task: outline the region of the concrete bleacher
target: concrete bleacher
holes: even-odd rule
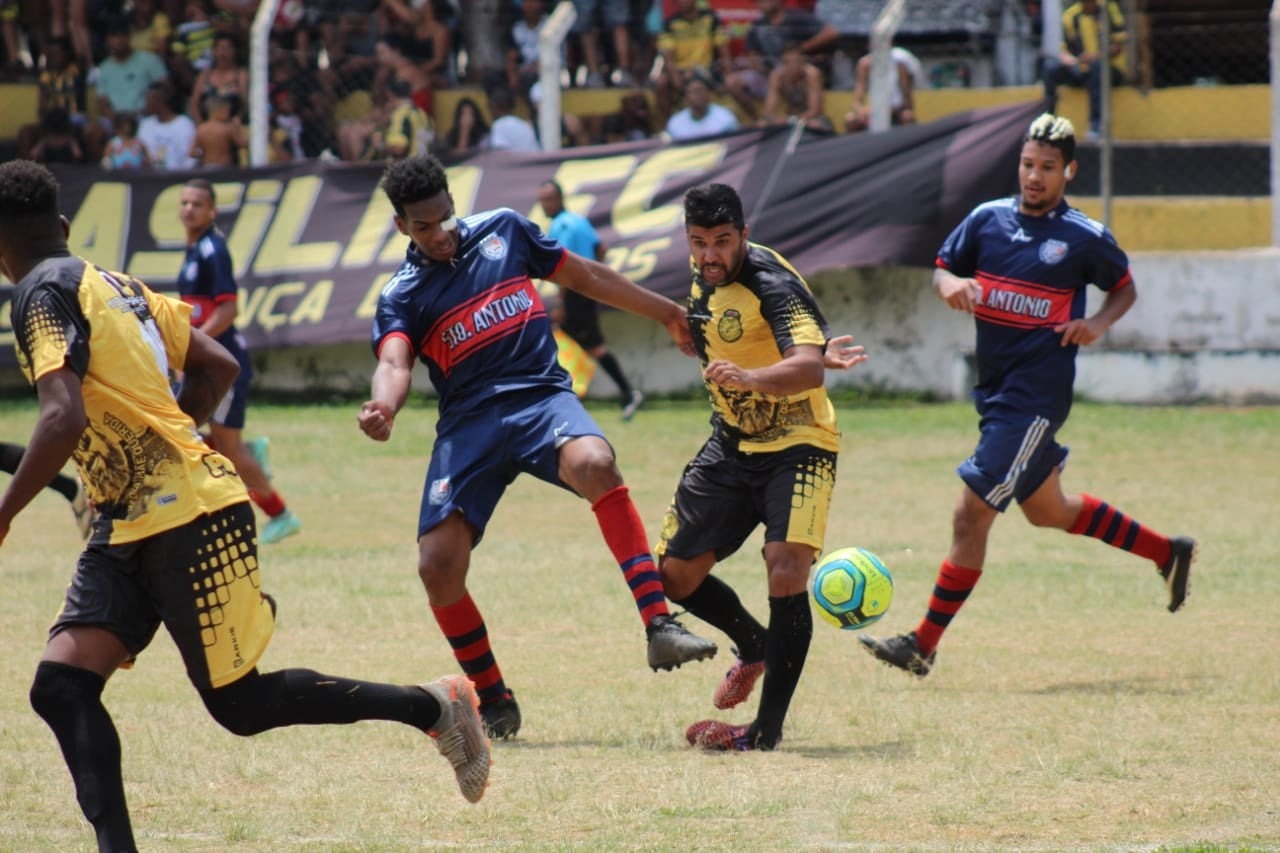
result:
[[[1112,137],[1116,147],[1112,226],[1122,244],[1132,251],[1226,249],[1270,245],[1271,217],[1269,189],[1270,89],[1265,85],[1171,87],[1146,91],[1124,86],[1113,91]],[[916,92],[917,113],[922,122],[967,110],[1024,102],[1042,97],[1039,86],[926,89]],[[19,127],[36,119],[37,94],[33,84],[0,84],[0,145],[13,142]],[[1092,216],[1101,217],[1102,205],[1098,194],[1098,147],[1084,144],[1080,151],[1081,173],[1071,200]],[[577,115],[599,115],[615,111],[624,89],[568,89],[563,94],[563,109]],[[437,134],[447,132],[458,100],[468,96],[487,109],[483,91],[471,88],[438,91],[433,102]],[[1058,109],[1080,128],[1087,127],[1087,102],[1081,90],[1063,89]],[[850,101],[849,92],[827,91],[824,110],[839,128]],[[352,118],[362,111],[362,102],[357,96],[343,106]]]

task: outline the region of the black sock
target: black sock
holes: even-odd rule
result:
[[[770,619],[765,659],[766,667],[761,692],[759,711],[749,736],[759,748],[772,749],[781,738],[783,722],[806,660],[812,634],[812,617],[807,593],[784,597],[770,597]]]
[[[123,853],[136,850],[123,789],[119,738],[111,718],[99,699],[106,682],[101,676],[87,670],[59,663],[41,662],[37,668],[30,692],[31,706],[53,731],[72,777],[77,799],[85,816],[94,827],[100,852]]]
[[[624,404],[630,401],[633,391],[620,366],[614,355],[610,352],[606,352],[597,359],[597,363],[602,367],[619,389],[622,396],[622,400]]]
[[[295,668],[268,673],[252,672],[226,687],[200,691],[201,696],[214,719],[234,734],[248,736],[274,728],[295,725],[348,724],[364,720],[385,720],[405,723],[426,732],[439,720],[441,709],[436,699],[421,688],[367,682],[325,675],[306,669]]]
[[[713,575],[708,575],[692,594],[676,603],[704,621],[723,631],[732,640],[741,658],[748,662],[757,662],[765,658],[767,630],[745,608],[734,590]]]
[[[22,446],[0,441],[0,469],[11,475],[15,474],[21,462],[26,449]],[[65,475],[57,474],[47,487],[61,493],[69,502],[74,500],[78,490],[78,484],[74,479]]]

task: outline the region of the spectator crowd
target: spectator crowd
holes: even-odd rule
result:
[[[541,146],[537,117],[541,96],[538,39],[552,13],[553,0],[503,0],[501,17],[488,28],[503,40],[500,67],[479,68],[468,61],[462,0],[281,0],[270,33],[268,81],[269,155],[272,163],[303,159],[379,160],[432,152],[448,158],[479,149],[538,150]],[[247,163],[249,104],[248,42],[257,0],[11,0],[0,7],[7,74],[39,82],[38,119],[19,132],[17,155],[47,162],[98,162],[106,169],[223,167]],[[866,40],[851,40],[823,18],[839,4],[822,0],[755,0],[753,23],[728,26],[706,0],[571,0],[578,14],[564,47],[562,87],[618,89],[617,110],[601,115],[563,114],[561,144],[574,146],[633,140],[663,134],[678,140],[723,134],[748,125],[801,124],[814,133],[855,132],[869,127]],[[913,92],[922,77],[920,61],[900,46],[894,48],[893,122],[914,122]],[[857,70],[846,117],[837,129],[827,116],[824,100],[837,56]],[[484,98],[450,98],[452,120],[439,130],[432,121],[437,93],[462,85],[481,88]],[[1055,70],[1052,85],[1083,83]],[[1123,33],[1122,18],[1111,29]]]

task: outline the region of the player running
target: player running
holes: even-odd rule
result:
[[[1136,294],[1127,257],[1106,227],[1072,208],[1064,199],[1065,188],[1076,172],[1074,130],[1069,120],[1045,113],[1030,124],[1019,159],[1020,196],[987,202],[974,209],[946,240],[939,253],[933,282],[941,299],[953,308],[975,316],[978,381],[974,393],[981,435],[974,453],[956,469],[965,485],[953,514],[953,537],[925,615],[914,632],[888,638],[858,637],[866,650],[880,660],[923,678],[932,670],[940,638],[977,583],[983,570],[989,531],[998,515],[1015,499],[1031,524],[1087,535],[1151,561],[1167,587],[1169,612],[1176,612],[1185,602],[1196,544],[1192,538],[1163,536],[1090,494],[1063,494],[1060,476],[1069,451],[1055,440],[1071,409],[1077,347],[1094,343],[1135,304]],[[1096,314],[1085,318],[1086,288],[1091,282],[1108,294]]]
[[[434,616],[464,671],[475,681],[489,734],[496,739],[513,736],[521,726],[520,710],[495,660],[484,620],[465,586],[471,557],[505,488],[522,472],[573,491],[589,501],[607,545],[620,566],[646,628],[650,667],[668,669],[715,655],[715,644],[692,635],[670,615],[642,522],[616,464],[613,450],[571,389],[569,377],[559,364],[551,326],[532,279],[544,279],[663,324],[681,349],[692,355],[689,331],[680,305],[638,286],[601,263],[576,256],[543,235],[534,223],[507,208],[458,217],[440,161],[429,156],[398,161],[388,166],[381,185],[394,208],[397,227],[411,239],[406,261],[379,295],[371,339],[378,358],[370,400],[362,405],[358,425],[373,440],[388,441],[396,415],[407,400],[415,357],[425,363],[439,398],[439,419],[422,498],[418,528],[419,570]]]

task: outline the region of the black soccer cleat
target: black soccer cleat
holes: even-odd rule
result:
[[[512,692],[508,691],[502,698],[492,702],[482,703],[478,708],[486,733],[491,740],[507,739],[516,735],[521,727],[522,719],[520,710]]]
[[[668,614],[662,614],[653,618],[646,628],[648,665],[655,671],[661,669],[669,671],[687,662],[712,658],[717,652],[716,644],[692,634],[672,616]]]
[[[1189,537],[1172,537],[1170,540],[1171,554],[1167,562],[1159,568],[1159,572],[1166,584],[1169,595],[1168,612],[1176,612],[1182,607],[1189,592],[1189,580],[1192,563],[1196,557],[1197,549],[1197,542]]]
[[[927,656],[921,655],[915,631],[903,635],[899,635],[883,639],[864,635],[858,638],[861,644],[867,652],[886,664],[903,670],[922,678],[928,675],[936,660],[936,649]]]

